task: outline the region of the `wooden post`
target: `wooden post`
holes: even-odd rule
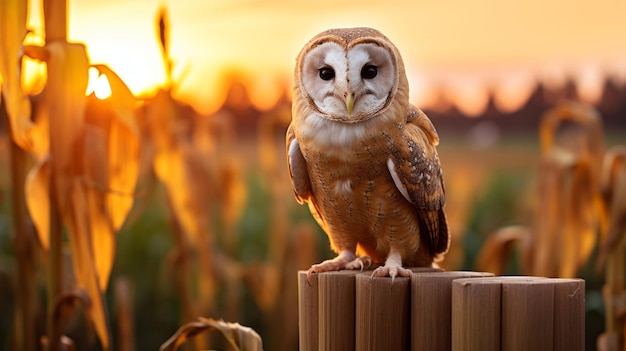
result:
[[[409,330],[408,326],[410,306],[410,278],[406,277],[387,278],[371,277],[371,271],[356,275],[356,351],[375,350],[407,350],[409,346]]]
[[[299,332],[299,351],[318,351],[318,312],[319,308],[318,301],[318,274],[313,274],[308,282],[307,280],[307,271],[299,271],[298,276]]]
[[[319,308],[318,321],[319,343],[319,350],[329,351],[338,350],[353,350],[355,346],[355,275],[360,271],[350,271],[346,270],[337,272],[327,272],[319,274],[318,280]]]
[[[547,351],[553,350],[554,342],[554,285],[550,279],[536,278],[538,279],[508,279],[502,281],[502,349],[514,351],[520,350]]]
[[[445,272],[444,270],[440,268],[428,267],[410,267],[409,270],[414,273],[438,273]]]
[[[584,347],[585,283],[580,279],[554,279],[519,276],[489,277],[492,273],[468,272],[443,272],[417,269],[412,277],[382,278],[371,278],[372,272],[343,271],[313,274],[309,282],[305,271],[299,271],[300,350],[408,350],[451,350],[455,351],[494,350],[569,350],[582,351]]]
[[[453,351],[468,351],[499,350],[501,343],[500,335],[501,325],[501,283],[498,279],[484,278],[470,278],[466,279],[457,279],[452,282],[452,310],[451,333],[452,339],[451,346]]]
[[[554,300],[554,351],[580,351],[584,350],[585,344],[585,281],[581,279],[550,279],[554,284],[554,291],[555,295]]]
[[[452,271],[450,272],[439,272],[415,273],[411,278],[411,350],[417,351],[422,350],[451,350],[452,291],[452,281],[461,278],[486,277],[493,276],[493,273],[487,273],[464,271]]]

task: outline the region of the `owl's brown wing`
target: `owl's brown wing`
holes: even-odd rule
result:
[[[429,243],[432,254],[443,253],[447,251],[449,243],[449,233],[445,213],[443,209],[445,202],[445,193],[441,167],[436,149],[439,139],[436,131],[430,120],[421,110],[414,108],[409,114],[399,142],[392,143],[388,167],[396,186],[407,200],[415,206],[421,221],[420,230],[422,237],[427,233],[426,238]]]
[[[298,202],[302,204],[310,199],[311,195],[311,185],[305,158],[302,154],[292,126],[294,125],[290,124],[286,134],[286,148],[289,173],[293,188],[294,194]]]
[[[316,201],[311,190],[311,185],[305,158],[302,154],[297,140],[294,133],[292,124],[290,124],[286,134],[286,143],[288,167],[290,177],[295,197],[299,204],[308,203],[310,211],[314,218],[323,229],[326,228],[324,220],[319,209]]]

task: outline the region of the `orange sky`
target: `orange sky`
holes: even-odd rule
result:
[[[308,39],[322,30],[332,27],[371,26],[384,32],[401,51],[408,71],[414,104],[427,105],[432,97],[433,85],[445,86],[447,93],[465,112],[476,114],[483,106],[486,86],[498,87],[497,101],[505,108],[513,108],[522,101],[535,79],[548,79],[556,85],[568,74],[579,80],[581,89],[590,100],[597,94],[601,75],[608,74],[626,82],[626,1],[618,0],[548,0],[477,0],[471,1],[453,0],[431,1],[388,0],[371,3],[353,0],[327,0],[305,1],[273,0],[265,1],[249,0],[199,1],[195,0],[69,0],[69,40],[86,43],[92,62],[107,64],[125,80],[133,92],[142,94],[165,81],[156,34],[155,20],[159,7],[164,4],[170,11],[171,53],[176,65],[174,76],[180,78],[179,96],[190,102],[201,112],[208,113],[214,110],[224,97],[221,82],[228,72],[241,71],[248,76],[254,102],[261,107],[270,107],[279,93],[276,87],[290,81],[295,56]]]

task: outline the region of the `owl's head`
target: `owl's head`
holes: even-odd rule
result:
[[[332,29],[318,34],[307,43],[298,56],[294,77],[294,92],[300,94],[299,98],[303,98],[315,112],[326,119],[348,123],[353,123],[367,120],[383,112],[393,100],[399,98],[408,100],[408,85],[402,61],[397,48],[379,31],[369,28],[347,28],[343,29]],[[399,86],[406,88],[406,93],[400,97],[396,96]]]

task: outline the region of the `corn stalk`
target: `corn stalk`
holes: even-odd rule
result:
[[[24,182],[27,166],[27,153],[22,149],[30,146],[29,134],[32,129],[30,118],[31,107],[29,99],[22,91],[20,84],[21,74],[21,63],[20,54],[22,43],[27,31],[25,26],[28,6],[26,1],[11,0],[0,2],[0,118],[6,116],[11,130],[10,153],[11,199],[12,224],[17,262],[17,305],[14,312],[14,348],[28,351],[37,350],[37,304],[35,284],[36,265],[35,238],[32,232],[28,230],[24,193],[19,190],[24,188]]]
[[[626,262],[625,258],[626,242],[626,146],[618,146],[609,150],[606,155],[603,170],[602,186],[607,218],[607,224],[606,233],[603,235],[597,262],[599,267],[605,266],[605,284],[603,288],[606,316],[606,331],[600,337],[598,341],[598,348],[602,351],[611,351],[626,350],[626,289],[625,278],[626,272],[625,268]]]
[[[88,77],[89,60],[84,45],[67,43],[67,5],[65,0],[43,0],[46,46],[23,46],[26,17],[26,1],[1,2],[0,11],[5,36],[0,63],[7,112],[11,126],[12,139],[21,148],[31,153],[36,162],[26,178],[21,172],[25,163],[18,158],[13,158],[14,198],[14,216],[18,232],[24,216],[23,205],[25,203],[35,226],[47,263],[47,337],[43,341],[47,350],[59,350],[70,344],[70,340],[62,335],[68,316],[58,312],[70,297],[76,294],[68,289],[77,289],[89,321],[93,324],[104,351],[110,348],[110,334],[103,295],[107,285],[114,257],[115,237],[133,203],[133,193],[138,171],[138,131],[135,125],[135,99],[121,80],[105,66],[97,67],[111,82],[113,97],[103,106],[90,111],[88,102],[94,99],[85,97]],[[29,99],[20,91],[20,55],[22,51],[26,56],[45,62],[48,74],[46,86],[40,97],[36,116],[32,120]],[[76,283],[76,287],[65,287],[63,283],[67,278],[63,269],[64,223],[67,229]],[[25,245],[18,239],[18,252]],[[28,279],[29,275],[20,273],[21,279]],[[18,336],[16,341],[28,344]],[[23,316],[31,315],[25,308]],[[24,270],[29,264],[19,264]],[[36,340],[34,335],[28,339]]]
[[[601,205],[599,190],[600,171],[604,150],[601,119],[598,113],[591,107],[573,102],[565,102],[548,111],[543,117],[540,125],[541,159],[538,184],[538,197],[535,226],[524,242],[523,265],[525,274],[539,275],[553,277],[576,277],[578,268],[587,260],[594,246]],[[567,121],[575,127],[561,135],[558,130]]]

